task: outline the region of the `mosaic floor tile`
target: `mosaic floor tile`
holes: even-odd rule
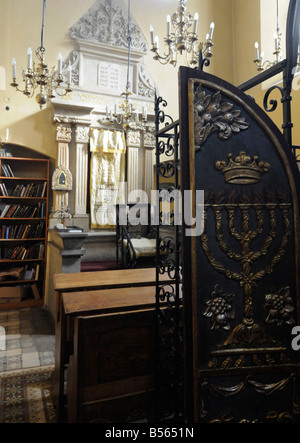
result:
[[[0,330],[4,331],[4,344],[0,350],[0,372],[11,370],[41,366],[45,366],[49,364],[54,364],[55,346],[55,337],[54,326],[49,312],[44,308],[34,308],[30,309],[26,309],[11,311],[0,311]]]
[[[53,351],[51,352],[43,352],[39,353],[40,361],[41,366],[51,365],[55,363],[55,355]]]
[[[4,370],[9,371],[17,369],[21,369],[22,367],[21,354],[13,356],[8,356],[6,359],[6,365]]]
[[[22,368],[28,368],[33,367],[40,366],[40,362],[39,355],[37,352],[32,352],[34,353],[22,354]]]

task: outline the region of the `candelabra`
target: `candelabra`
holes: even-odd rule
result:
[[[52,206],[50,211],[51,215],[55,216],[56,214],[59,216],[62,228],[65,229],[66,227],[66,219],[71,219],[72,217],[71,213],[70,212],[70,208],[68,205],[66,209],[64,209],[64,204],[62,201],[61,206],[62,207],[58,210],[54,211]]]
[[[254,62],[257,66],[257,70],[262,71],[271,67],[277,64],[282,60],[282,56],[281,39],[282,35],[280,31],[279,22],[279,0],[277,0],[277,26],[276,31],[274,34],[275,49],[273,53],[275,55],[275,59],[272,63],[268,60],[264,61],[264,52],[259,53],[259,43],[255,41],[255,57]]]
[[[246,356],[253,356],[253,349],[257,346],[263,348],[271,342],[264,330],[255,320],[253,304],[253,289],[260,280],[273,272],[277,264],[283,257],[290,234],[290,224],[289,215],[290,203],[268,202],[250,203],[250,201],[246,203],[205,204],[205,230],[201,240],[203,250],[211,266],[218,272],[225,275],[229,279],[238,282],[243,291],[244,309],[242,322],[236,326],[216,352],[212,352],[213,359],[208,365],[216,365],[216,357],[227,357],[222,367],[230,365],[233,358],[239,356],[234,364],[239,367],[244,361]],[[230,329],[228,321],[234,318],[234,312],[229,310],[225,314],[226,298],[220,293],[208,304],[209,308],[204,312],[204,316],[209,317],[213,320],[213,328],[221,326],[225,331]],[[216,259],[208,244],[208,236],[206,230],[208,222],[208,213],[212,209],[214,216],[217,241],[221,250],[229,260],[240,263],[242,268],[241,273],[229,267]],[[269,256],[269,262],[258,270],[254,271],[254,262],[265,256],[278,235],[276,230],[279,212],[281,212],[283,231],[280,241],[279,249]],[[232,250],[225,240],[223,229],[225,228],[223,211],[227,212],[227,222],[230,236],[239,242],[241,247],[239,251]],[[251,249],[251,245],[256,237],[263,235],[263,228],[266,215],[268,213],[269,223],[269,230],[265,233],[265,237],[260,250]],[[277,342],[273,342],[272,346],[265,350],[266,358],[272,354],[278,352]],[[239,212],[241,213],[241,220],[242,231],[238,230],[235,226],[236,219]],[[221,303],[223,307],[217,317],[214,313],[217,303]],[[252,211],[257,222],[257,227],[250,227]],[[285,320],[289,321],[293,308],[289,308],[289,316]],[[271,317],[273,312],[271,306],[267,319]],[[265,296],[267,301],[272,296]],[[283,359],[285,349],[281,353]],[[234,346],[235,351],[231,352]]]
[[[119,105],[117,100],[114,107],[114,111],[106,105],[106,118],[98,120],[101,124],[112,125],[122,125],[125,130],[129,128],[145,130],[145,124],[147,121],[147,108],[144,102],[142,109],[141,118],[139,118],[139,113],[135,106],[128,97],[133,94],[130,91],[130,85],[129,76],[130,70],[131,48],[131,44],[132,40],[130,26],[130,0],[128,0],[128,33],[127,37],[128,45],[128,59],[127,74],[126,91],[121,94],[126,99]]]
[[[254,62],[257,66],[257,71],[262,71],[269,68],[274,65],[279,63],[282,59],[281,41],[281,37],[282,35],[278,27],[276,33],[274,33],[275,49],[276,50],[272,53],[275,55],[275,59],[272,63],[268,60],[264,61],[264,52],[259,53],[259,46],[258,42],[255,42],[255,58]]]
[[[171,63],[175,67],[177,63],[178,52],[181,56],[185,52],[186,64],[191,67],[195,67],[199,62],[199,66],[202,62],[203,58],[209,59],[213,56],[212,51],[213,44],[212,39],[215,25],[212,21],[209,32],[206,36],[205,42],[198,42],[197,29],[199,16],[197,12],[193,18],[190,13],[186,11],[186,4],[187,0],[179,0],[179,6],[177,10],[172,16],[173,17],[167,16],[167,35],[164,39],[168,52],[163,56],[159,54],[159,40],[157,36],[154,37],[154,30],[151,24],[150,29],[151,42],[152,46],[151,50],[154,54],[154,59],[163,64]],[[171,28],[173,25],[173,32],[171,32]],[[190,28],[193,28],[191,32]]]
[[[126,91],[120,95],[126,98],[120,105],[117,100],[114,106],[114,110],[108,106],[106,106],[106,118],[99,122],[103,124],[120,125],[124,127],[124,129],[132,128],[139,129],[144,129],[144,126],[147,121],[147,108],[145,104],[143,104],[141,118],[139,117],[139,113],[135,106],[128,97],[133,94],[129,91],[129,87],[127,85]]]
[[[36,89],[39,88],[39,92],[36,96],[36,100],[41,109],[49,100],[55,98],[56,95],[63,96],[71,92],[72,67],[69,63],[68,72],[67,86],[62,94],[58,89],[65,80],[62,71],[62,55],[58,53],[58,67],[57,72],[53,66],[50,70],[45,62],[44,33],[45,12],[46,4],[46,0],[43,0],[43,14],[41,38],[41,45],[35,52],[39,62],[36,66],[32,58],[32,51],[30,47],[27,52],[28,58],[28,64],[27,68],[22,70],[22,76],[24,84],[24,89],[19,89],[19,85],[17,82],[16,58],[12,59],[12,81],[11,86],[16,88],[17,91],[21,92],[29,98],[33,97]]]

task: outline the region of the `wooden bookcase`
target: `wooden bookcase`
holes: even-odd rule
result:
[[[42,306],[44,302],[46,267],[47,249],[49,178],[49,159],[9,157],[0,157],[0,310],[14,309],[27,307]]]

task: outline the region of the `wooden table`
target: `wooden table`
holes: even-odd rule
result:
[[[156,268],[147,268],[145,269],[130,269],[80,273],[68,274],[56,274],[54,277],[54,288],[56,292],[57,313],[56,324],[55,369],[55,380],[54,393],[56,400],[58,416],[61,420],[63,409],[63,400],[64,370],[70,354],[68,348],[72,339],[72,318],[77,316],[116,312],[123,312],[127,310],[137,310],[155,307]],[[164,274],[161,281],[172,283],[172,281]]]

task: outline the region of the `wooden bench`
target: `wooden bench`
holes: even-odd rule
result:
[[[74,324],[74,350],[68,367],[67,388],[68,422],[72,423],[93,422],[124,422],[138,419],[153,422],[155,414],[155,336],[155,309],[141,311],[106,314],[96,316],[76,317]]]
[[[55,356],[55,371],[54,394],[58,417],[58,421],[62,421],[64,404],[64,376],[65,366],[68,362],[72,347],[72,320],[67,320],[78,316],[91,315],[109,312],[118,312],[148,308],[150,304],[155,305],[156,268],[146,268],[144,269],[136,269],[116,270],[67,274],[55,274],[53,280],[56,293],[56,333]],[[160,280],[170,284],[174,283],[166,275],[161,275]]]
[[[110,270],[94,272],[73,273],[67,274],[54,274],[53,279],[54,289],[56,293],[56,321],[59,321],[60,298],[62,293],[69,292],[87,291],[101,289],[106,289],[127,287],[148,286],[156,286],[156,268],[142,268],[140,269],[126,269]],[[171,282],[166,272],[165,274],[159,276],[160,282]]]

